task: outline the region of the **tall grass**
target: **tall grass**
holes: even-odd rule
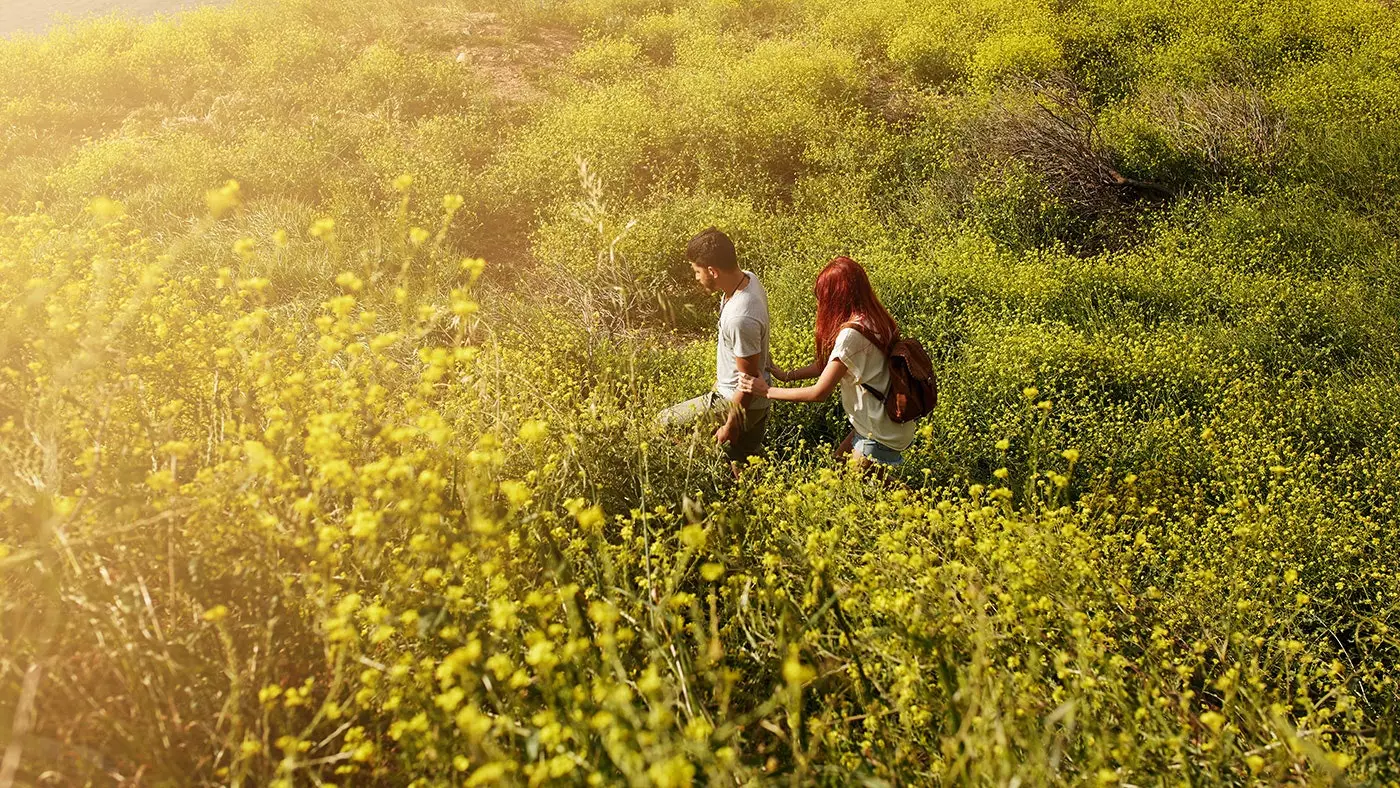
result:
[[[147,25],[108,19],[0,45],[0,525],[0,783],[311,784],[635,783],[1388,784],[1397,780],[1400,437],[1390,416],[1399,406],[1393,131],[1381,111],[1400,85],[1392,8],[1354,0],[1274,5],[817,2],[337,3],[268,0]],[[897,320],[937,356],[943,396],[895,479],[872,480],[829,456],[845,425],[833,403],[780,409],[766,454],[733,475],[706,436],[662,433],[653,412],[709,386],[713,305],[685,286],[681,243],[711,222],[729,230],[770,291],[780,363],[810,360],[813,274],[837,252],[861,259]]]

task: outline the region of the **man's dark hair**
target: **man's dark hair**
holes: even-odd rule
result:
[[[686,249],[686,257],[692,263],[725,271],[738,270],[737,256],[733,242],[725,233],[712,226],[700,233],[690,240]]]

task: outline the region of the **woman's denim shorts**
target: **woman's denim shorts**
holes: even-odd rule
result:
[[[902,452],[893,449],[873,439],[862,436],[857,432],[852,444],[852,453],[860,455],[880,464],[890,466],[896,466],[902,464]]]

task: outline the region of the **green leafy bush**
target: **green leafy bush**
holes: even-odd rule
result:
[[[1391,784],[1399,780],[1400,508],[1400,300],[1397,11],[1365,0],[1261,4],[869,1],[591,0],[575,3],[264,0],[148,24],[106,18],[0,46],[0,727],[22,782],[459,785],[603,782],[677,786],[700,783]],[[849,426],[835,403],[777,407],[764,457],[730,469],[706,432],[665,432],[654,414],[711,386],[713,302],[690,285],[683,243],[711,223],[729,232],[770,293],[775,361],[786,368],[813,360],[814,276],[837,253],[861,260],[890,311],[936,358],[942,397],[897,471],[873,478],[830,456]]]

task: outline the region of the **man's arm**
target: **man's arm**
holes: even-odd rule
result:
[[[742,433],[744,412],[755,395],[738,388],[731,396],[727,419],[715,433],[715,441],[720,444],[731,442]],[[762,354],[757,354],[750,356],[736,358],[736,367],[741,374],[756,377],[762,376],[761,362]]]

